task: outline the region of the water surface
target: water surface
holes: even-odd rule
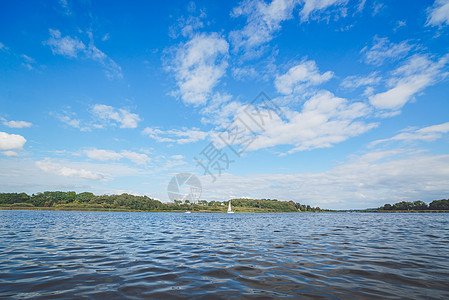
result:
[[[0,298],[108,298],[112,299],[169,298],[275,298],[284,297],[308,299],[410,298],[449,299],[449,214],[312,213],[296,214],[203,214],[39,211],[0,211]]]

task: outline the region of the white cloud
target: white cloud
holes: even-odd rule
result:
[[[366,3],[366,0],[360,0],[360,1],[357,7],[357,12],[361,12],[364,8]]]
[[[169,34],[171,38],[176,38],[181,35],[181,36],[186,37],[192,37],[197,30],[203,28],[204,26],[202,19],[205,19],[207,16],[205,12],[203,11],[202,10],[199,16],[189,16],[188,18],[182,17],[181,17],[177,20],[177,24],[171,26],[169,30]]]
[[[232,74],[235,79],[242,81],[246,81],[256,79],[261,76],[260,75],[253,67],[236,67],[232,68]]]
[[[404,142],[419,141],[431,142],[443,137],[443,135],[449,132],[449,122],[440,124],[434,125],[418,129],[407,129],[400,133],[392,137],[387,139],[383,139],[371,142],[369,146],[374,146],[384,142],[395,141],[406,141]]]
[[[29,70],[35,70],[36,60],[31,57],[24,54],[22,54],[21,57],[23,60],[22,66],[23,66]]]
[[[57,118],[62,122],[72,127],[80,129],[82,131],[86,131],[90,130],[89,128],[85,127],[81,127],[81,120],[74,118],[68,115],[61,115],[57,114]]]
[[[256,150],[281,145],[290,145],[294,147],[287,153],[289,153],[320,148],[332,147],[333,145],[344,141],[351,137],[357,136],[377,126],[375,123],[365,123],[356,119],[367,116],[370,112],[369,107],[363,103],[350,103],[345,99],[336,97],[331,93],[327,91],[322,91],[317,94],[305,102],[300,112],[288,110],[284,110],[285,120],[281,119],[278,115],[272,113],[272,119],[266,118],[263,132],[259,131],[256,139],[249,145],[248,150]],[[245,117],[240,115],[243,121]]]
[[[380,2],[374,1],[373,5],[372,6],[373,9],[372,16],[375,16],[382,12],[385,8],[385,4]]]
[[[184,128],[181,130],[174,129],[165,131],[159,130],[161,129],[147,127],[141,132],[145,135],[147,135],[158,142],[175,142],[179,144],[183,144],[192,143],[205,139],[209,134],[208,132],[205,132],[195,128],[190,129]]]
[[[393,43],[388,40],[388,38],[384,38],[374,37],[373,41],[374,45],[370,48],[366,47],[360,51],[365,55],[364,59],[366,63],[378,66],[382,65],[386,61],[394,61],[400,59],[404,57],[413,49],[413,45],[408,44],[408,41],[404,41],[398,44]]]
[[[43,43],[49,46],[54,54],[58,54],[70,58],[77,58],[82,55],[82,58],[91,59],[99,63],[103,66],[106,75],[108,79],[123,78],[121,67],[117,63],[96,47],[93,40],[93,36],[91,32],[86,32],[89,38],[89,42],[87,45],[78,39],[77,37],[73,38],[69,36],[62,37],[61,31],[57,30],[49,29],[50,33],[50,39],[49,39]]]
[[[110,39],[110,35],[111,34],[107,33],[102,37],[102,41],[104,42],[109,40]]]
[[[93,129],[101,129],[107,126],[120,126],[120,128],[136,128],[141,120],[137,114],[131,112],[127,109],[122,108],[118,109],[111,106],[100,104],[96,104],[91,107],[90,111],[92,116],[91,120],[81,120],[75,113],[68,111],[64,111],[62,114],[58,113],[51,113],[62,122],[81,131],[90,131]]]
[[[301,2],[305,4],[300,12],[301,22],[308,21],[308,20],[314,13],[315,12],[322,11],[332,6],[342,5],[346,4],[349,0],[302,0]],[[363,3],[362,8],[364,4],[365,3]]]
[[[92,107],[92,113],[97,117],[104,121],[108,122],[112,122],[113,124],[118,123],[120,124],[120,128],[136,128],[138,125],[139,120],[140,122],[140,117],[136,114],[132,113],[125,109],[117,109],[113,107],[101,104],[97,104]]]
[[[73,177],[91,180],[102,180],[107,179],[105,175],[100,173],[84,169],[78,169],[67,167],[63,165],[57,163],[53,163],[50,159],[47,158],[43,160],[36,162],[37,167],[43,171],[61,176],[68,177]]]
[[[24,121],[8,121],[2,118],[0,118],[0,120],[3,120],[3,124],[11,128],[27,128],[32,126],[32,123]]]
[[[449,155],[420,155],[413,152],[405,152],[401,150],[393,150],[389,151],[377,151],[353,158],[352,160],[324,172],[316,173],[305,172],[293,174],[266,174],[239,176],[224,174],[212,184],[210,177],[204,175],[200,178],[203,185],[203,197],[209,200],[228,200],[231,194],[237,197],[266,198],[297,201],[303,204],[309,204],[323,208],[344,209],[378,207],[386,203],[392,203],[402,201],[413,201],[419,199],[426,201],[445,198],[449,192],[447,181],[449,177]]]
[[[327,81],[333,77],[333,72],[329,71],[322,74],[321,75],[314,61],[305,61],[289,69],[285,74],[276,76],[275,82],[275,86],[278,92],[286,95],[301,91],[308,86],[313,85],[318,85]]]
[[[396,32],[398,30],[403,27],[407,26],[407,25],[406,21],[402,21],[400,20],[398,21],[397,21],[396,25],[393,30]]]
[[[107,78],[110,79],[118,78],[119,79],[123,78],[122,70],[120,66],[113,60],[95,46],[93,40],[92,33],[89,32],[90,41],[88,49],[84,52],[86,53],[87,57],[101,64],[103,67]]]
[[[432,61],[427,57],[420,55],[415,55],[392,73],[393,77],[389,80],[388,84],[391,88],[387,91],[373,95],[369,98],[370,103],[378,109],[384,109],[397,110],[401,108],[417,93],[421,91],[425,88],[444,78],[448,74],[443,71],[449,61],[449,54],[436,61]]]
[[[449,25],[449,0],[436,0],[433,6],[428,9],[428,17],[426,25],[437,26],[441,26],[445,25]]]
[[[72,13],[70,7],[70,6],[67,0],[59,0],[59,5],[60,3],[61,7],[66,15],[71,15]]]
[[[237,50],[244,49],[247,54],[252,55],[257,54],[257,48],[262,45],[270,41],[274,38],[274,34],[281,29],[280,23],[284,21],[292,18],[292,11],[297,2],[293,0],[273,0],[271,3],[267,4],[263,1],[251,1],[247,0],[242,2],[239,6],[234,8],[232,15],[233,17],[246,16],[247,18],[247,23],[243,29],[231,32],[229,35],[233,45]]]
[[[118,160],[124,157],[120,154],[114,151],[108,150],[94,149],[92,150],[86,150],[85,152],[88,157],[92,159],[103,161]]]
[[[145,154],[124,150],[125,151],[118,152],[111,150],[95,149],[90,150],[86,150],[84,151],[89,158],[102,161],[117,161],[123,158],[128,159],[139,165],[144,165],[150,162],[151,159]]]
[[[252,1],[250,0],[244,0],[238,6],[233,9],[231,16],[236,17],[245,16],[247,19],[244,29],[232,31],[229,36],[235,51],[243,50],[246,58],[251,58],[259,56],[264,52],[263,46],[274,38],[276,33],[280,31],[282,22],[293,18],[293,11],[296,6],[301,4],[302,8],[299,14],[302,22],[308,21],[309,18],[318,19],[320,14],[328,8],[332,6],[343,5],[347,3],[347,0],[274,0],[269,3],[261,0]]]
[[[177,93],[186,104],[200,105],[205,104],[210,96],[213,89],[217,84],[222,76],[223,76],[228,65],[227,61],[228,43],[215,32],[210,34],[200,34],[196,35],[186,43],[180,45],[177,49],[174,60],[169,69],[174,72],[178,87]]]
[[[228,94],[215,93],[212,98],[206,106],[202,108],[200,112],[203,116],[201,120],[202,124],[213,124],[219,126],[224,126],[244,108],[244,104],[238,101],[232,101],[232,96]]]
[[[0,152],[0,153],[8,157],[17,157],[18,155],[19,154],[15,151],[4,151]]]
[[[378,76],[377,72],[373,72],[367,76],[349,76],[344,79],[341,83],[340,85],[345,88],[357,88],[363,86],[370,86],[379,84],[382,78]]]
[[[49,45],[53,53],[53,54],[57,54],[65,56],[71,58],[75,58],[86,49],[86,47],[83,42],[79,41],[76,37],[75,39],[69,36],[62,37],[61,32],[58,30],[49,29],[50,33],[50,39],[46,40],[45,44]]]
[[[4,132],[0,132],[0,151],[5,150],[22,150],[23,147],[26,142],[26,140],[23,136],[15,134],[9,134]]]
[[[151,160],[146,154],[129,151],[122,151],[120,154],[125,158],[126,158],[132,161],[136,164],[140,165],[144,165],[147,164]]]
[[[0,50],[6,50],[4,51],[8,50],[8,46],[7,48],[3,43],[0,42]]]

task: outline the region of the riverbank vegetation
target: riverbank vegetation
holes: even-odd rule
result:
[[[386,204],[378,209],[378,211],[384,211],[388,212],[393,211],[417,211],[421,212],[434,211],[449,211],[449,199],[442,199],[440,200],[434,200],[428,204],[422,201],[418,201],[410,202],[404,201],[392,204]]]
[[[227,212],[227,201],[212,201],[200,200],[193,204],[190,200],[183,201],[175,200],[174,203],[162,203],[161,201],[144,196],[136,196],[128,194],[114,195],[95,195],[89,192],[85,192],[81,193],[56,191],[53,192],[47,191],[46,192],[29,195],[25,193],[0,193],[0,208],[6,209],[67,210],[85,210],[142,211],[183,212],[187,210],[195,212]],[[318,212],[323,210],[318,207],[313,207],[290,201],[279,201],[275,199],[232,199],[232,207],[235,212]]]

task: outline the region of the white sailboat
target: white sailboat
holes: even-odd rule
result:
[[[231,200],[229,200],[229,204],[227,213],[234,213],[231,208]]]

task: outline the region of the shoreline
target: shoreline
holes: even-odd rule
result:
[[[169,213],[185,213],[185,210],[142,210],[120,209],[98,208],[71,208],[49,207],[12,207],[0,206],[0,211],[14,210],[15,211],[72,211],[89,212],[87,211],[96,212],[146,212]],[[421,210],[417,211],[411,210],[397,210],[393,211],[373,210],[336,210],[318,211],[314,212],[310,211],[286,212],[281,211],[257,210],[240,210],[238,209],[233,211],[236,213],[305,213],[449,213],[449,210]],[[202,210],[196,211],[188,210],[192,213],[227,213],[226,209],[222,211]]]

